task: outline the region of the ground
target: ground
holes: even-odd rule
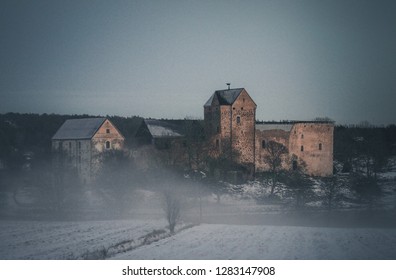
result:
[[[73,259],[96,258],[127,259],[396,259],[396,229],[370,228],[343,228],[243,225],[205,224],[184,227],[179,227],[178,232],[171,236],[165,231],[165,220],[121,220],[117,221],[44,222],[6,221],[0,222],[0,259]],[[162,230],[156,238],[150,240],[146,237]]]
[[[74,221],[65,221],[72,216],[62,216],[63,221],[55,221],[51,215],[42,216],[33,208],[29,208],[30,199],[29,192],[17,192],[18,200],[25,208],[13,203],[12,192],[2,196],[10,207],[4,208],[0,221],[0,259],[396,259],[396,164],[390,169],[380,175],[382,194],[373,205],[359,204],[353,192],[341,189],[342,197],[336,208],[330,211],[323,203],[322,192],[319,185],[314,186],[315,197],[301,209],[296,209],[293,200],[288,203],[280,203],[257,199],[267,192],[258,181],[239,186],[229,186],[232,191],[226,195],[222,195],[219,202],[214,194],[193,192],[186,196],[182,202],[182,221],[177,228],[175,235],[170,235],[164,216],[161,200],[161,193],[154,190],[141,189],[134,192],[135,200],[130,204],[131,208],[122,213],[123,220],[113,216],[113,220],[106,220],[108,216],[99,216],[112,209],[100,207],[93,208],[97,211],[85,216],[73,216]],[[94,206],[95,199],[88,195],[91,199]]]
[[[118,220],[114,221],[95,221],[63,222],[41,221],[0,221],[0,259],[64,259],[95,258],[94,253],[103,251],[126,240],[138,242],[139,237],[145,236],[156,229],[165,227],[165,221],[159,220],[142,221],[138,220]]]
[[[277,226],[260,226],[214,225],[204,224],[186,230],[174,236],[135,250],[114,256],[118,259],[396,259],[396,229],[385,230],[379,229],[353,229]]]

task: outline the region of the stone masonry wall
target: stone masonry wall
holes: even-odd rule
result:
[[[306,164],[306,173],[316,176],[329,176],[333,174],[333,141],[334,125],[330,123],[298,123],[293,126],[290,134],[289,143],[289,153],[296,156]]]
[[[273,141],[279,143],[283,145],[287,148],[289,147],[289,132],[280,129],[274,130],[267,130],[263,131],[256,129],[256,145],[255,143],[256,151],[256,157],[255,166],[257,172],[266,171],[270,168],[264,161],[264,158],[267,154],[266,147],[269,141]],[[290,169],[290,163],[286,154],[283,158],[283,169]],[[264,145],[263,143],[264,140]]]
[[[238,157],[237,162],[244,164],[253,164],[255,156],[255,115],[256,105],[250,97],[244,89],[232,105],[231,114],[231,130],[232,146],[233,150],[237,152]]]

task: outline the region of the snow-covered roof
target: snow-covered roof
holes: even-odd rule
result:
[[[293,124],[288,124],[278,123],[280,124],[274,123],[275,124],[270,123],[272,124],[256,124],[256,129],[261,131],[276,130],[282,130],[288,132],[290,132],[293,126]]]
[[[183,136],[182,127],[174,122],[161,120],[146,119],[145,122],[150,133],[154,138],[171,137],[179,137]]]
[[[66,120],[62,126],[58,130],[52,138],[54,140],[80,139],[91,139],[107,118],[85,118],[83,119],[72,119]]]
[[[204,107],[211,106],[213,99],[213,98],[217,97],[220,105],[229,105],[233,104],[239,95],[244,89],[245,88],[239,88],[235,89],[219,90],[218,90],[214,92],[214,93],[205,104]]]

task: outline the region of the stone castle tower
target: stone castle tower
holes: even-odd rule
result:
[[[251,172],[258,172],[267,171],[269,167],[264,160],[268,152],[266,146],[271,141],[277,142],[287,147],[288,153],[283,164],[284,169],[295,169],[302,166],[307,174],[315,176],[330,176],[333,172],[333,138],[334,126],[333,122],[323,121],[303,121],[260,123],[256,123],[256,104],[244,88],[215,91],[204,106],[204,114],[205,130],[209,143],[209,152],[212,157],[222,157],[227,160],[241,164]]]
[[[237,162],[254,169],[255,155],[255,118],[257,106],[244,88],[219,90],[214,93],[204,105],[204,117],[206,134],[210,140],[213,148],[211,153],[217,156],[221,155],[232,161]]]

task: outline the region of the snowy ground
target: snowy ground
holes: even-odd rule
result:
[[[205,224],[185,230],[174,236],[135,250],[114,256],[118,259],[396,259],[396,229],[352,229],[276,226],[247,226],[225,225],[211,225]]]
[[[165,228],[165,221],[161,220],[121,220],[115,221],[46,222],[0,221],[0,259],[67,259],[84,258],[88,253],[105,251],[109,253],[117,244],[133,244],[125,250],[114,250],[105,258],[124,259],[396,259],[396,229],[334,228],[250,225],[236,225],[204,224],[181,230],[173,236],[163,235],[159,241],[142,242],[142,238],[156,230]]]
[[[165,221],[161,220],[140,221],[138,220],[119,220],[117,221],[54,222],[32,221],[0,221],[0,259],[72,259],[83,258],[86,254],[105,249],[124,241],[136,241],[141,237],[157,229],[165,228]]]
[[[242,186],[234,186],[239,192],[223,195],[219,204],[215,196],[207,195],[200,198],[192,196],[186,197],[182,202],[182,217],[186,224],[201,222],[205,223],[181,230],[171,237],[166,229],[160,194],[147,190],[136,190],[135,195],[138,198],[122,216],[133,220],[91,221],[96,218],[109,218],[95,212],[75,215],[70,217],[81,221],[66,222],[44,221],[52,215],[36,215],[33,208],[22,208],[14,203],[11,192],[1,196],[9,207],[3,211],[0,221],[0,259],[76,259],[99,258],[132,259],[396,259],[396,160],[390,169],[380,175],[381,181],[382,195],[373,208],[369,209],[364,205],[357,205],[351,191],[343,192],[343,200],[335,211],[328,212],[322,204],[315,201],[305,211],[295,211],[293,204],[271,203],[254,199],[259,195],[263,195],[263,188],[259,182],[251,182]],[[18,202],[29,197],[29,193],[20,192]],[[321,190],[316,188],[317,200],[321,199]],[[23,219],[31,221],[17,221]]]

